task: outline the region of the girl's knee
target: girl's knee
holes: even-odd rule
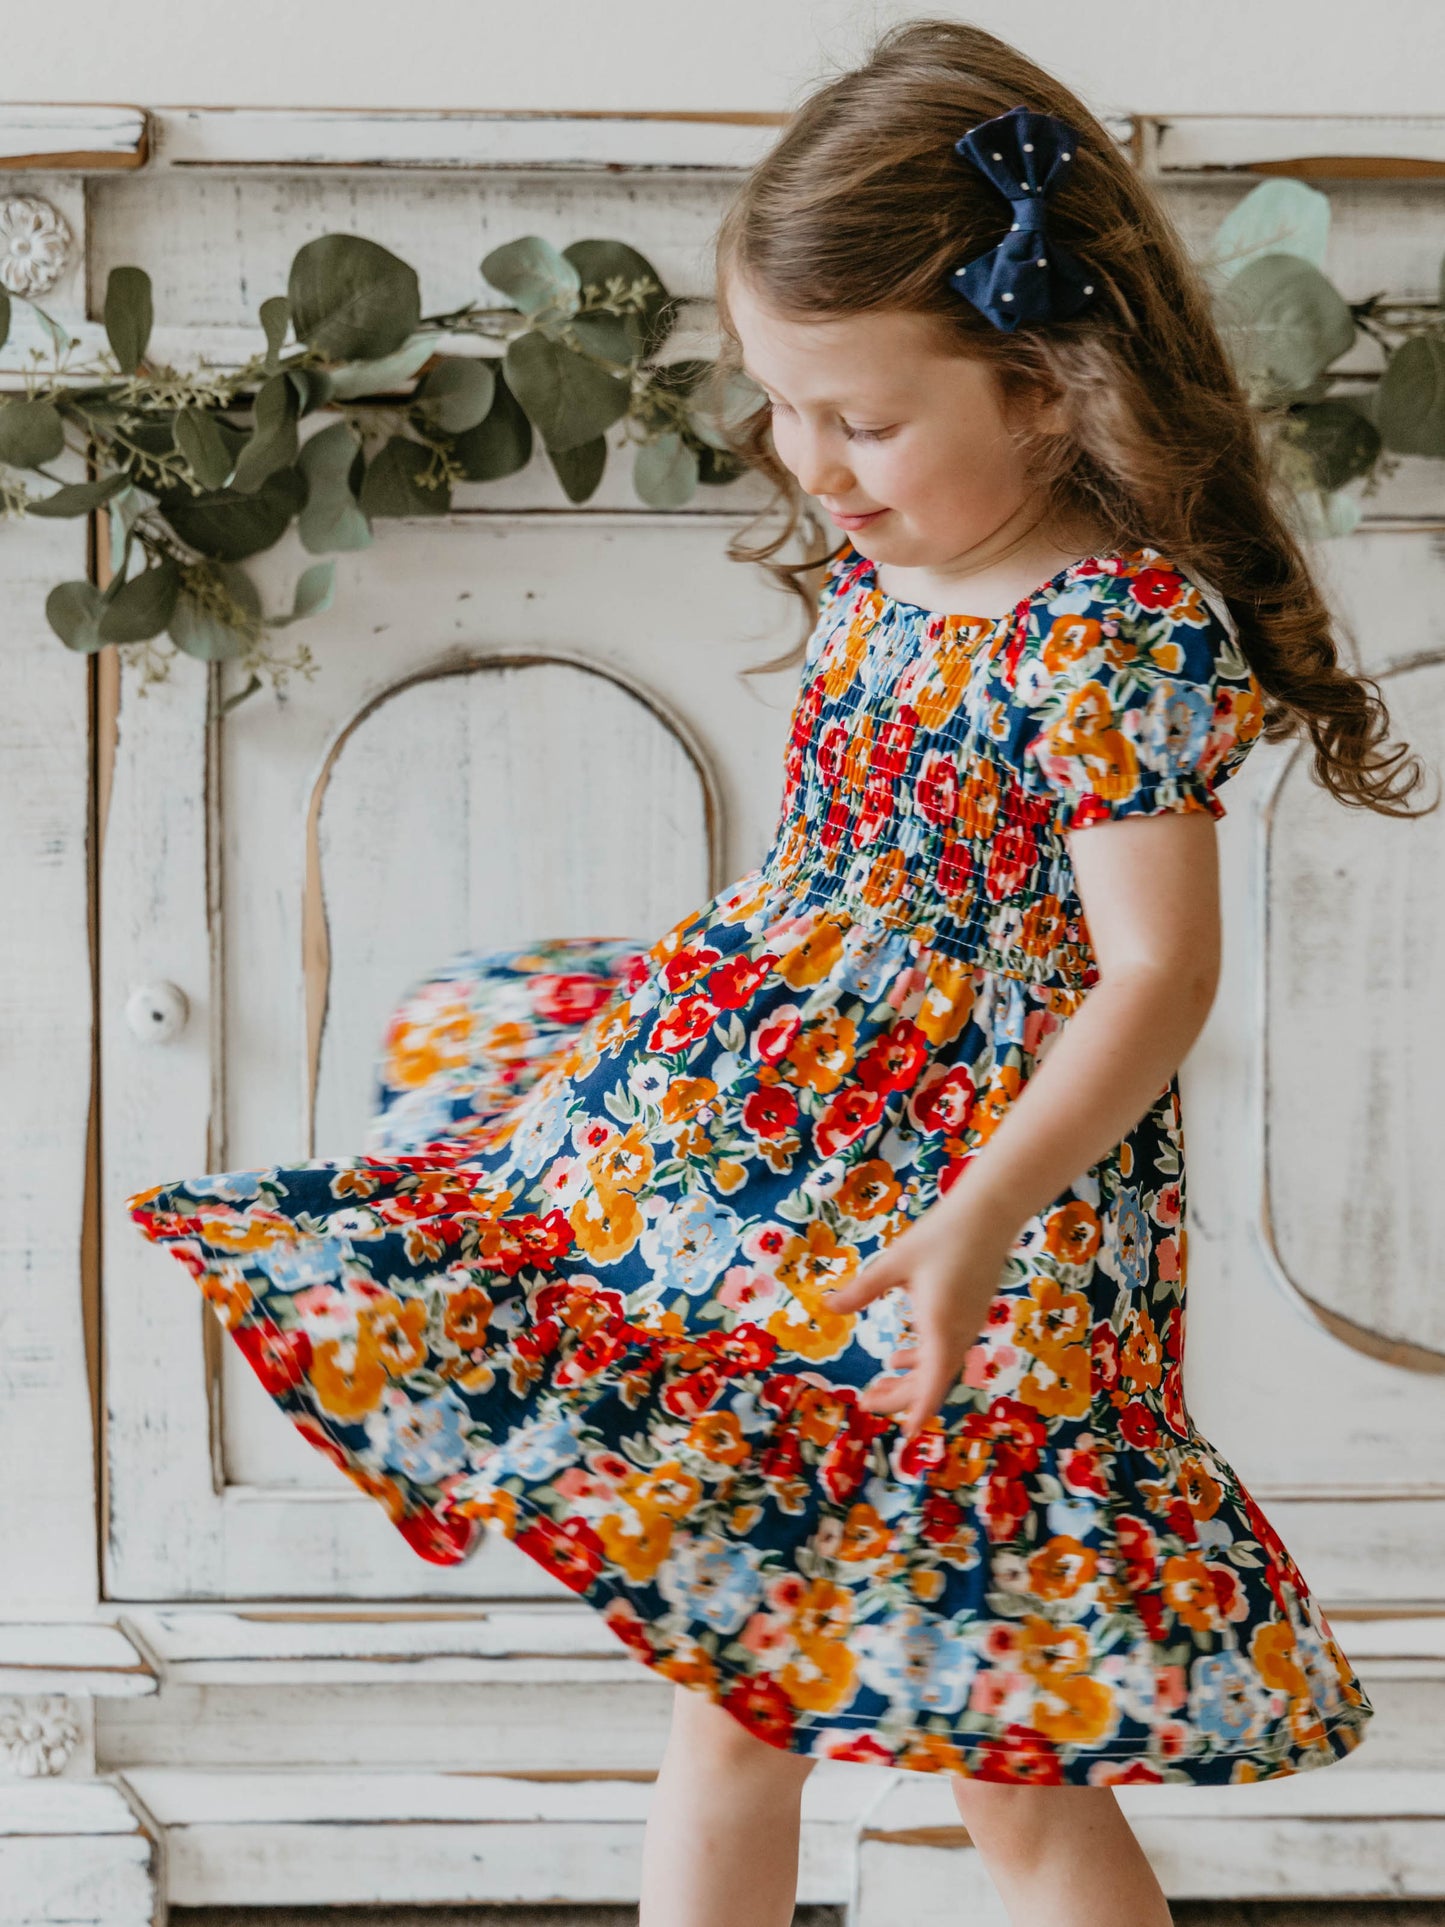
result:
[[[1051,1786],[985,1781],[955,1773],[949,1775],[959,1814],[980,1847],[1008,1854],[1029,1852],[1044,1838],[1057,1842],[1067,1832],[1077,1828],[1091,1829],[1113,1823],[1120,1814],[1112,1790],[1106,1787]]]

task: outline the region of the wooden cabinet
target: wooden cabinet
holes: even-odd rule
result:
[[[660,1752],[668,1693],[559,1587],[499,1538],[459,1570],[430,1567],[283,1422],[232,1356],[181,1267],[133,1228],[123,1198],[165,1179],[362,1149],[381,1028],[405,988],[461,950],[575,933],[651,938],[763,855],[777,812],[792,674],[739,675],[800,635],[800,609],[724,549],[763,495],[746,482],[664,515],[641,508],[618,458],[592,503],[570,507],[541,455],[508,483],[460,491],[450,516],[381,524],[372,549],[339,558],[335,607],[301,629],[317,671],[217,714],[241,677],[185,660],[143,691],[136,663],[70,656],[44,625],[45,591],[86,566],[82,524],[0,524],[6,619],[0,865],[5,987],[0,1442],[6,1458],[0,1688],[53,1738],[21,1757],[1,1719],[0,1885],[45,1919],[68,1866],[67,1917],[126,1927],[176,1902],[533,1899],[526,1870],[551,1853],[561,1893],[601,1902],[635,1895],[640,1791]],[[1198,1421],[1280,1527],[1380,1708],[1366,1747],[1269,1798],[1136,1806],[1175,1893],[1445,1893],[1444,1247],[1433,1186],[1445,1149],[1440,1101],[1444,813],[1409,824],[1344,811],[1311,781],[1305,748],[1260,745],[1224,795],[1225,972],[1210,1023],[1183,1070],[1190,1237],[1188,1396]],[[368,234],[418,267],[428,313],[475,297],[488,248],[525,233],[630,240],[690,304],[678,351],[710,352],[709,239],[737,175],[775,130],[746,123],[64,109],[0,114],[10,190],[52,208],[71,240],[47,307],[90,346],[102,338],[85,300],[117,262],[143,264],[156,282],[156,352],[182,365],[242,358],[297,246],[326,230]],[[1363,156],[1333,179],[1333,275],[1346,289],[1426,294],[1445,238],[1445,124],[1120,122],[1197,247],[1260,167],[1319,152]],[[1315,555],[1362,667],[1381,676],[1401,729],[1439,767],[1445,634],[1439,466],[1404,460],[1359,530]],[[982,1889],[967,1846],[919,1847],[952,1813],[945,1786],[838,1765],[809,1781],[802,1897],[852,1906],[851,1927],[879,1927],[904,1881],[925,1923]],[[375,1865],[337,1815],[407,1821],[425,1852]],[[292,538],[252,567],[268,607],[282,607],[306,558]],[[34,333],[20,306],[0,380],[19,386]],[[261,1851],[284,1812],[286,1852]]]

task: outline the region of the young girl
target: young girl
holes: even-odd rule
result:
[[[1169,1910],[1113,1798],[1120,1781],[1251,1781],[1333,1762],[1356,1746],[1372,1709],[1293,1561],[1229,1465],[1193,1425],[1181,1391],[1186,1244],[1178,1066],[1206,1019],[1217,966],[1216,794],[1258,738],[1309,730],[1319,778],[1344,802],[1399,814],[1420,773],[1388,751],[1379,692],[1339,667],[1327,612],[1273,498],[1255,428],[1182,248],[1137,173],[1082,103],[1013,48],[967,25],[918,20],[887,33],[866,65],[815,92],[744,186],[720,233],[718,287],[725,345],[768,395],[741,444],[782,491],[787,527],[753,558],[775,557],[811,496],[841,528],[805,647],[775,835],[763,862],[646,948],[614,937],[463,957],[398,1014],[370,1153],[167,1183],[129,1200],[141,1229],[188,1265],[276,1402],[432,1561],[461,1561],[489,1521],[595,1608],[639,1660],[676,1683],[675,1714],[646,1837],[641,1927],[781,1927],[793,1917],[801,1782],[820,1756],[942,1774],[1019,1927],[1156,1927]]]

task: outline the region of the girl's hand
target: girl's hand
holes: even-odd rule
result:
[[[859,1392],[859,1402],[874,1413],[904,1411],[903,1435],[912,1439],[939,1408],[986,1322],[1012,1241],[1001,1242],[997,1232],[981,1232],[939,1202],[865,1265],[849,1283],[822,1295],[830,1310],[857,1311],[895,1286],[905,1287],[912,1301],[908,1319],[917,1335],[916,1343],[899,1347],[889,1357],[887,1366],[903,1368],[903,1376],[876,1379]]]

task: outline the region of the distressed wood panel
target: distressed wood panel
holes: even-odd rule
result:
[[[46,1559],[6,1558],[0,1582],[0,1610],[82,1610],[94,1596],[94,1440],[82,1285],[91,1082],[92,994],[88,902],[89,680],[87,661],[59,646],[43,615],[49,585],[84,571],[84,529],[73,523],[0,525],[0,582],[5,606],[4,661],[7,696],[1,709],[0,895],[5,929],[0,951],[0,1032],[6,1101],[0,1112],[0,1457],[7,1469],[0,1501],[0,1541],[9,1548],[45,1546]]]
[[[170,1898],[176,1905],[214,1905],[243,1900],[252,1905],[396,1901],[635,1902],[638,1893],[642,1831],[652,1791],[651,1776],[553,1778],[495,1774],[298,1773],[271,1775],[138,1769],[125,1779],[166,1829]],[[854,1834],[890,1779],[887,1770],[855,1763],[821,1762],[804,1783],[798,1897],[803,1904],[838,1903],[848,1898]]]
[[[58,1781],[6,1786],[0,1793],[0,1927],[153,1927],[159,1903],[159,1866],[156,1846],[120,1789],[107,1785]]]
[[[1445,1031],[1437,1021],[1445,935],[1445,818],[1440,813],[1408,823],[1342,810],[1312,778],[1307,755],[1293,759],[1273,800],[1268,831],[1267,1145],[1270,1224],[1281,1265],[1304,1297],[1365,1329],[1360,1340],[1397,1341],[1401,1355],[1445,1372],[1445,1232],[1438,1208],[1438,1174],[1445,1157],[1445,1117],[1438,1099],[1445,1082]],[[1383,687],[1398,728],[1439,769],[1445,738],[1445,662],[1436,661],[1390,675]]]

